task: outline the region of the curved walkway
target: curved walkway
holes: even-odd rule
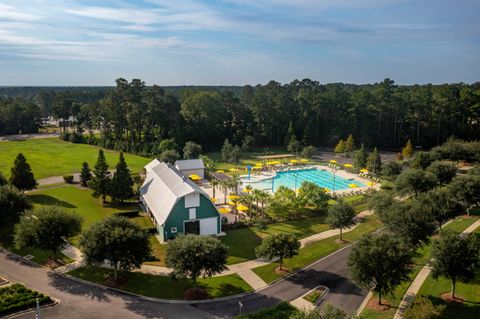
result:
[[[405,311],[410,307],[423,284],[430,274],[432,269],[430,265],[426,264],[420,271],[413,281],[410,286],[407,290],[402,300],[396,313],[395,314],[394,319],[402,319]],[[468,234],[474,232],[480,225],[480,219],[475,222],[462,232],[462,234]]]

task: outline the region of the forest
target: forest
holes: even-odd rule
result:
[[[357,142],[370,148],[397,149],[402,146],[410,139],[416,147],[428,148],[443,143],[448,137],[453,136],[467,140],[478,138],[480,130],[480,83],[469,84],[459,83],[436,85],[397,85],[390,78],[371,85],[358,85],[338,83],[324,84],[307,79],[293,81],[287,85],[272,81],[264,85],[237,87],[176,87],[172,89],[155,86],[147,86],[141,79],[128,80],[118,78],[115,86],[107,89],[91,88],[80,90],[40,90],[31,97],[0,97],[0,134],[12,134],[21,132],[35,132],[42,126],[41,117],[52,116],[61,120],[62,132],[79,135],[87,133],[101,132],[96,143],[104,147],[144,154],[155,153],[160,141],[172,138],[178,146],[188,141],[193,141],[202,145],[204,150],[219,150],[226,138],[234,145],[242,146],[246,141],[258,147],[284,145],[288,129],[291,125],[296,136],[304,145],[331,146],[352,133]],[[67,121],[72,115],[74,120]]]

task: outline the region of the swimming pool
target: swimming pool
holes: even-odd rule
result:
[[[254,188],[266,190],[272,190],[273,185],[273,192],[280,186],[285,186],[292,189],[298,189],[301,185],[303,181],[307,181],[312,182],[331,191],[334,190],[339,191],[337,190],[351,189],[350,185],[354,184],[358,187],[364,187],[364,184],[354,179],[348,179],[335,175],[335,184],[334,181],[334,174],[326,170],[312,168],[310,169],[306,169],[277,172],[275,177],[256,182],[252,181],[244,180],[243,186],[250,185]]]

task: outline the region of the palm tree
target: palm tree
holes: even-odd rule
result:
[[[270,197],[270,194],[265,191],[262,190],[260,193],[260,200],[262,208],[262,215],[264,218],[265,214],[265,204],[269,201]]]
[[[241,179],[240,179],[239,175],[235,174],[235,176],[234,174],[230,180],[230,185],[235,191],[235,195],[238,195],[238,188],[242,183]]]
[[[228,189],[230,185],[230,180],[221,180],[219,183],[219,184],[222,188],[224,192],[224,204],[228,203],[227,202],[227,195]]]
[[[259,189],[253,189],[252,193],[253,197],[256,202],[256,208],[257,214],[260,211],[259,202],[262,195],[261,196],[262,191]]]
[[[247,215],[248,215],[250,220],[252,220],[252,205],[254,198],[252,194],[250,193],[244,193],[240,199],[240,203],[248,205],[249,210],[248,211]]]

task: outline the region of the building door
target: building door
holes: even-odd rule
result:
[[[200,233],[200,221],[198,220],[194,221],[186,221],[184,225],[184,229],[185,229],[184,233],[187,234],[194,234],[199,235]]]

